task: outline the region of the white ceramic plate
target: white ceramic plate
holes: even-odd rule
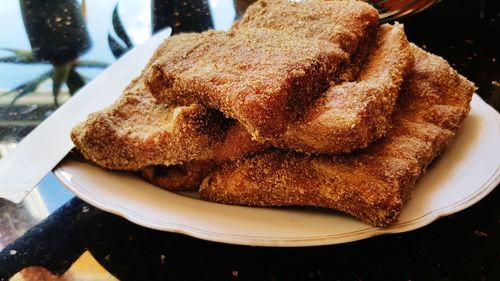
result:
[[[376,228],[335,211],[311,208],[255,208],[225,205],[202,201],[192,194],[168,192],[149,184],[130,174],[106,171],[88,164],[72,161],[63,162],[55,170],[55,174],[64,185],[85,201],[99,208],[121,216],[137,224],[154,229],[181,233],[208,240],[236,244],[267,246],[305,246],[344,243],[383,234],[409,231],[426,225],[443,216],[457,212],[471,206],[492,191],[500,181],[500,115],[476,95],[472,99],[472,109],[455,140],[442,156],[435,160],[418,183],[411,199],[404,208],[398,221],[388,228]]]

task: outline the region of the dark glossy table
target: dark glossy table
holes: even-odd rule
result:
[[[63,188],[50,173],[21,204],[16,205],[0,198],[0,280],[6,280],[27,266],[42,266],[54,273],[63,274],[83,252],[89,251],[106,270],[121,280],[500,280],[500,193],[498,189],[470,208],[439,220],[421,229],[401,234],[387,235],[339,245],[297,248],[266,248],[229,245],[204,241],[186,236],[147,229],[88,205]],[[237,16],[232,1],[119,1],[85,1],[85,13],[80,10],[80,1],[27,1],[0,1],[0,48],[31,49],[29,41],[33,46],[33,53],[0,50],[0,105],[0,156],[4,155],[31,130],[53,111],[72,94],[135,44],[146,41],[151,33],[168,25],[173,27],[173,32],[200,31],[210,28],[226,29]],[[445,0],[430,9],[410,18],[402,19],[410,40],[430,51],[446,58],[459,71],[477,84],[479,95],[496,109],[500,110],[500,72],[498,66],[500,43],[499,5],[497,1]],[[35,15],[53,19],[52,25],[43,26]],[[53,83],[48,82],[55,72],[64,77]],[[22,84],[13,94],[1,94]],[[247,1],[236,1],[241,10]],[[63,85],[60,89],[52,84]],[[25,16],[24,25],[21,14]]]

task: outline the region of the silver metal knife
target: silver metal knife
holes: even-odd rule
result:
[[[70,138],[70,131],[77,124],[86,119],[87,115],[111,104],[120,96],[123,90],[134,77],[138,76],[158,45],[171,34],[172,29],[168,28],[160,32],[144,43],[128,52],[59,108],[22,140],[16,147],[0,160],[0,197],[18,203],[29,194],[42,178],[54,168],[74,146]],[[105,93],[101,91],[107,89]]]

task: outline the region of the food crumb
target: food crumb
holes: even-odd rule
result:
[[[15,250],[10,250],[10,255],[16,255],[17,253],[17,251]]]
[[[82,212],[85,213],[89,212],[90,209],[89,206],[83,206],[82,208]]]

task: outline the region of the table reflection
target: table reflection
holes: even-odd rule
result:
[[[0,198],[0,251],[7,245],[14,241],[32,227],[42,221],[74,197],[73,193],[62,187],[53,174],[52,172],[45,177],[29,195],[25,198],[21,204],[16,204]]]

